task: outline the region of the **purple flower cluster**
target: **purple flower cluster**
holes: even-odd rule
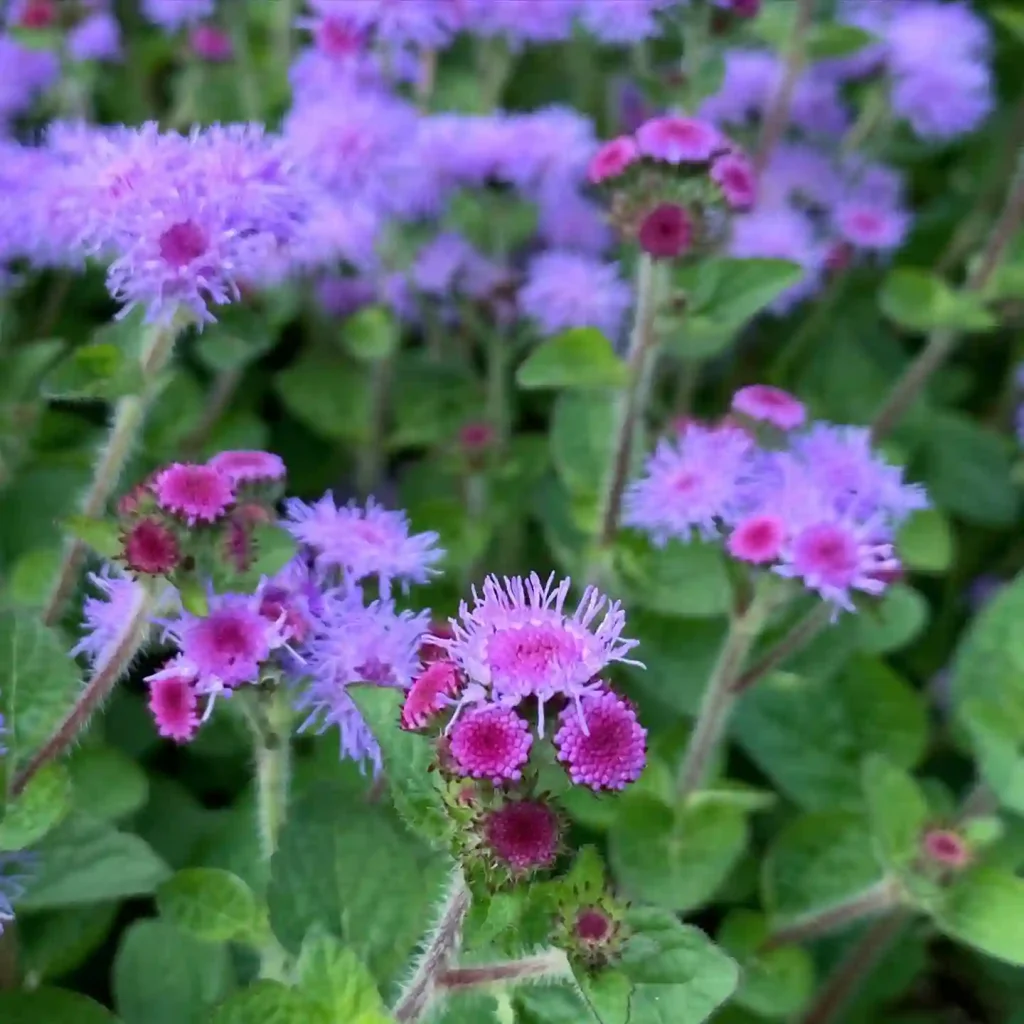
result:
[[[658,545],[672,538],[688,542],[695,534],[707,540],[723,539],[729,554],[744,562],[769,567],[780,576],[796,579],[839,609],[854,610],[853,595],[858,592],[878,596],[901,572],[894,547],[895,528],[912,512],[928,505],[922,488],[904,481],[902,470],[885,462],[872,448],[867,428],[815,423],[802,430],[803,412],[799,402],[777,390],[758,387],[739,391],[733,407],[743,422],[707,426],[686,424],[677,438],[661,440],[640,478],[629,487],[624,500],[624,523],[649,534]]]

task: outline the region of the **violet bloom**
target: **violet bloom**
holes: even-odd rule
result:
[[[574,612],[566,609],[571,583],[567,577],[555,585],[553,573],[545,583],[535,573],[526,579],[487,577],[480,593],[474,587],[472,608],[465,600],[460,605],[459,618],[450,620],[452,636],[432,638],[431,643],[444,650],[470,681],[459,704],[499,703],[511,708],[530,698],[538,703],[539,735],[544,736],[544,703],[559,696],[572,701],[578,709],[581,698],[602,684],[593,681],[612,662],[640,664],[626,656],[638,643],[623,637],[625,614],[618,602],[611,602],[594,587],[586,587]]]
[[[320,733],[335,725],[339,730],[342,755],[359,762],[369,761],[377,772],[381,767],[381,754],[376,741],[348,693],[348,685],[365,681],[407,690],[419,670],[419,644],[429,622],[429,613],[398,612],[391,601],[376,601],[364,607],[360,593],[337,591],[326,596],[310,636],[301,648],[302,663],[298,666],[295,707],[307,716],[303,729],[315,726]]]
[[[597,144],[593,122],[571,107],[551,106],[526,114],[508,115],[492,123],[495,130],[490,141],[497,146],[494,174],[500,179],[526,191],[535,190],[551,179],[577,180],[582,177]]]
[[[340,570],[347,582],[354,583],[376,576],[385,591],[394,580],[401,583],[425,583],[438,571],[435,567],[445,553],[436,545],[440,537],[435,532],[411,533],[408,518],[403,511],[388,511],[371,498],[363,507],[353,502],[339,507],[330,491],[312,505],[295,498],[287,501],[285,527],[313,556],[320,570]]]
[[[512,43],[548,43],[564,41],[570,37],[576,15],[580,6],[580,0],[559,0],[553,3],[549,0],[502,0],[498,4],[492,0],[465,0],[466,25],[474,34],[486,36],[503,35]]]
[[[212,62],[225,62],[232,59],[234,51],[233,42],[229,33],[217,26],[210,24],[200,24],[194,26],[189,35],[189,46],[192,53],[201,60]]]
[[[60,76],[59,56],[49,50],[38,50],[25,47],[9,36],[0,33],[0,68],[4,69],[0,77],[0,124],[27,111],[39,96],[55,85]]]
[[[142,11],[147,20],[169,31],[175,31],[181,28],[198,22],[213,15],[215,10],[215,0],[142,0]]]
[[[476,268],[487,260],[462,236],[453,232],[446,232],[439,235],[420,250],[414,262],[411,273],[412,282],[420,292],[438,298],[452,298],[460,288],[465,278],[473,273]]]
[[[553,739],[558,758],[565,766],[574,784],[586,786],[594,791],[621,790],[640,777],[646,762],[646,730],[642,728],[632,707],[610,690],[605,689],[582,697],[580,716],[568,707],[559,718],[560,726]]]
[[[627,487],[623,503],[623,524],[648,532],[655,544],[663,544],[673,538],[688,542],[695,534],[704,538],[714,538],[721,523],[732,521],[743,508],[746,497],[745,487],[754,467],[755,449],[753,439],[743,430],[729,426],[709,428],[689,423],[676,439],[662,439],[646,465],[642,476]]]
[[[670,7],[675,0],[582,0],[579,17],[584,27],[603,42],[614,44],[625,44],[638,42],[658,35],[661,31],[656,16],[657,12]]]
[[[641,157],[635,139],[631,136],[620,136],[602,144],[590,161],[587,174],[589,181],[593,184],[599,184],[622,175],[633,164]]]
[[[841,237],[856,248],[869,251],[890,252],[901,245],[907,232],[910,218],[904,211],[861,199],[841,202],[834,212],[834,224]]]
[[[319,36],[369,38],[374,37],[382,42],[401,47],[411,45],[428,49],[440,49],[448,44],[458,24],[458,6],[449,0],[366,0],[311,0],[312,17],[300,20],[300,24],[313,30]]]
[[[89,661],[95,664],[112,644],[120,640],[126,625],[133,618],[145,595],[144,588],[134,580],[106,564],[98,573],[88,573],[87,580],[102,596],[88,596],[83,604],[84,634],[71,651],[72,656],[85,655]]]
[[[632,303],[632,290],[619,276],[619,266],[615,263],[607,263],[574,253],[553,250],[536,257],[528,267],[526,280],[519,293],[519,304],[522,314],[535,320],[543,334],[550,335],[575,327],[594,327],[614,340],[619,336],[624,318]]]
[[[75,61],[96,61],[111,62],[120,60],[122,56],[121,33],[119,22],[112,12],[100,10],[90,14],[69,31],[66,41],[68,55]]]
[[[612,242],[612,234],[605,211],[599,206],[582,196],[575,184],[553,178],[540,188],[538,198],[538,234],[547,247],[554,249],[572,250],[581,253],[596,256],[608,250]]]
[[[703,163],[711,160],[715,154],[726,148],[725,141],[719,132],[709,123],[693,118],[675,115],[657,117],[640,126],[636,133],[637,145],[642,155],[673,164],[690,163]]]

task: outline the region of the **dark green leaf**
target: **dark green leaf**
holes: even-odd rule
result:
[[[101,519],[77,514],[66,519],[63,526],[67,533],[91,547],[97,554],[109,559],[117,558],[123,552],[123,543],[120,529],[116,521]]]
[[[112,821],[123,819],[145,805],[149,794],[149,784],[146,774],[132,758],[112,747],[84,747],[73,754],[69,762],[76,807],[96,818]]]
[[[0,1019],[6,1024],[118,1024],[117,1018],[101,1005],[86,997],[72,992],[56,989],[42,989],[32,992],[0,992]]]
[[[825,22],[813,26],[808,36],[806,45],[809,58],[815,61],[849,56],[879,41],[877,36],[858,27],[837,22]]]
[[[355,358],[361,362],[372,363],[388,358],[396,351],[400,342],[400,333],[394,315],[384,307],[372,306],[358,311],[346,319],[342,331],[342,342],[346,350]]]
[[[997,327],[997,321],[986,309],[981,299],[973,293],[955,293],[942,279],[927,271],[911,268],[898,268],[890,273],[885,282],[880,297],[881,308],[888,317],[905,329],[922,332],[942,328],[957,331],[984,331]]]
[[[341,355],[322,351],[310,351],[300,360],[278,375],[275,388],[289,412],[311,432],[327,439],[362,443],[368,439],[371,426],[371,390],[366,369],[354,365]]]
[[[928,804],[918,785],[909,774],[880,755],[872,755],[865,760],[863,776],[869,823],[880,860],[892,871],[905,871],[919,855],[921,839],[929,818]]]

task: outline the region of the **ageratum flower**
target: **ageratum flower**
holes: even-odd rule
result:
[[[562,713],[554,740],[558,758],[565,766],[573,782],[595,790],[620,790],[638,779],[646,763],[646,731],[640,725],[633,707],[610,690],[605,689],[583,696],[579,715],[568,709]]]
[[[94,664],[110,646],[122,636],[125,626],[135,614],[144,593],[142,585],[106,564],[98,573],[89,573],[86,580],[101,593],[101,597],[91,596],[86,598],[83,606],[84,624],[84,634],[71,651],[72,656],[84,655]]]
[[[570,613],[566,608],[572,581],[567,577],[555,585],[553,573],[544,583],[535,572],[525,579],[488,577],[480,593],[474,588],[472,606],[462,601],[457,619],[450,619],[451,637],[434,636],[430,642],[447,652],[469,681],[461,697],[460,706],[492,702],[514,708],[527,699],[537,701],[540,736],[544,734],[544,703],[559,697],[573,702],[578,709],[582,698],[600,686],[594,678],[611,663],[641,664],[627,657],[638,641],[624,638],[625,614],[618,602],[611,602],[593,586],[585,589],[576,608]]]
[[[582,25],[602,42],[613,44],[635,43],[658,35],[661,29],[656,17],[658,12],[672,6],[675,0],[581,0],[579,16]]]
[[[195,671],[189,663],[179,656],[171,660],[163,669],[146,677],[149,688],[149,699],[148,704],[159,734],[181,744],[193,739],[200,725],[198,706],[199,701],[195,686],[197,679]]]
[[[198,22],[213,15],[215,11],[215,0],[142,0],[143,15],[151,22],[169,31],[175,31],[181,28]]]
[[[299,20],[301,25],[312,30],[318,37],[372,39],[401,47],[409,45],[438,50],[449,43],[458,24],[459,4],[456,0],[325,0],[309,0],[313,16]]]

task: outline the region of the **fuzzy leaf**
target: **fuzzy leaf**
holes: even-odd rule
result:
[[[873,755],[866,759],[863,768],[863,779],[870,827],[880,859],[892,871],[902,871],[908,868],[919,853],[921,837],[929,817],[929,808],[923,793],[910,775],[880,755]]]
[[[108,746],[94,747],[82,747],[74,753],[68,763],[72,780],[75,806],[96,818],[111,821],[118,821],[136,812],[146,804],[149,794],[149,780],[137,762],[117,748]]]
[[[936,917],[936,923],[947,936],[1000,960],[1019,966],[1024,966],[1024,879],[997,868],[981,867],[960,878],[949,890],[944,905]]]
[[[905,522],[898,532],[896,546],[902,563],[908,568],[920,572],[940,573],[946,571],[952,563],[954,556],[954,537],[949,521],[938,509],[924,509],[916,512]]]
[[[334,1024],[334,1020],[328,1011],[299,991],[276,981],[260,980],[246,990],[233,996],[219,1006],[209,1019],[209,1024]]]
[[[33,845],[41,839],[65,817],[71,806],[71,782],[67,769],[60,763],[51,762],[43,767],[31,780],[23,792],[9,804],[0,823],[0,851],[18,851]]]
[[[297,965],[297,984],[303,994],[328,1012],[332,1021],[343,1021],[347,1024],[388,1024],[389,1019],[372,975],[351,949],[347,948],[333,937],[314,929],[303,942]]]
[[[157,891],[157,906],[163,918],[195,938],[210,942],[225,942],[233,940],[258,942],[263,937],[264,921],[254,893],[244,881],[229,872],[211,868],[189,868],[178,872]]]
[[[392,355],[396,350],[400,340],[399,331],[394,315],[383,307],[371,306],[358,311],[346,319],[342,332],[341,338],[344,348],[355,358],[361,362],[368,363],[378,362]]]
[[[81,514],[75,514],[64,521],[64,529],[71,536],[87,545],[104,558],[112,559],[120,555],[123,549],[120,529],[116,521],[91,517]]]

